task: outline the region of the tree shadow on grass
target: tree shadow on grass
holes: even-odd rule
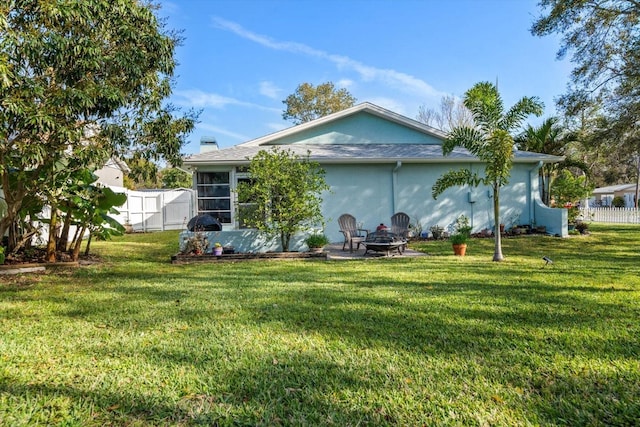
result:
[[[347,397],[380,386],[379,377],[369,378],[361,373],[354,373],[348,365],[321,360],[305,354],[289,355],[278,355],[279,359],[260,357],[249,364],[241,364],[228,369],[223,368],[224,378],[207,368],[202,362],[186,360],[178,354],[173,356],[164,354],[166,365],[184,364],[192,370],[199,370],[203,376],[196,383],[186,385],[191,391],[175,394],[175,384],[168,384],[153,391],[141,392],[136,386],[138,379],[119,377],[120,381],[129,385],[116,388],[113,383],[90,386],[37,383],[23,383],[20,379],[6,375],[0,378],[0,396],[16,407],[29,407],[25,416],[24,424],[115,425],[326,425],[395,424],[392,417],[380,410],[384,400],[375,407],[375,399],[362,405],[350,405]]]
[[[606,419],[621,425],[638,406],[632,400],[638,385],[638,373],[627,377],[597,370],[590,374],[566,372],[552,361],[560,356],[585,360],[637,358],[640,351],[632,333],[617,332],[606,337],[582,332],[614,327],[634,313],[620,314],[616,304],[593,301],[602,293],[625,294],[629,289],[606,290],[585,286],[553,285],[542,279],[521,282],[522,272],[504,274],[497,280],[489,268],[478,272],[472,281],[428,279],[423,262],[394,260],[393,264],[375,260],[363,273],[348,275],[349,265],[336,265],[336,271],[317,272],[309,263],[265,265],[257,276],[255,269],[226,268],[197,271],[182,269],[169,275],[153,272],[147,278],[125,285],[118,284],[128,273],[92,275],[105,297],[97,300],[89,295],[62,295],[63,286],[55,293],[35,297],[55,303],[54,313],[132,333],[160,327],[159,342],[140,348],[137,341],[86,348],[97,357],[122,357],[135,353],[162,370],[182,366],[188,371],[202,371],[203,379],[192,393],[172,404],[163,396],[160,403],[132,389],[129,393],[96,392],[88,398],[100,409],[99,416],[112,423],[163,423],[330,424],[419,424],[428,421],[443,422],[443,418],[429,418],[428,410],[417,405],[413,415],[408,415],[396,401],[390,403],[378,395],[368,396],[370,390],[390,391],[382,364],[369,374],[334,360],[345,351],[362,354],[381,350],[400,359],[409,358],[418,365],[455,359],[479,366],[467,376],[453,381],[461,396],[465,380],[473,392],[477,381],[494,381],[505,387],[519,387],[531,394],[529,402],[517,404],[533,419],[553,420],[562,418],[579,425],[590,419]],[[272,347],[270,341],[281,336],[317,336],[334,345],[324,356],[303,352],[284,338]],[[73,388],[46,386],[37,392],[46,395],[66,394],[76,401],[82,393]],[[256,345],[264,346],[245,361],[225,361],[217,352],[253,352]],[[262,335],[248,335],[245,350],[234,347],[241,331],[257,331]],[[30,388],[10,379],[11,393],[28,393]],[[608,400],[615,397],[618,413],[607,413]],[[405,399],[417,401],[425,396],[415,389]],[[178,321],[188,326],[184,331],[165,326]],[[173,280],[186,284],[182,289],[170,284]],[[216,334],[227,327],[229,337]],[[398,274],[412,268],[413,274]],[[432,404],[445,406],[443,400]]]

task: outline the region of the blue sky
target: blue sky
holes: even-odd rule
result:
[[[177,78],[171,102],[184,109],[193,108],[202,110],[200,121],[183,150],[186,154],[197,153],[201,136],[214,136],[221,147],[227,147],[289,127],[292,123],[282,120],[283,100],[305,81],[316,85],[329,81],[348,90],[360,102],[371,102],[414,119],[421,105],[436,108],[444,94],[459,96],[479,81],[497,81],[506,106],[510,106],[523,96],[538,96],[545,104],[545,117],[555,113],[554,98],[565,91],[571,68],[570,62],[555,60],[560,40],[556,37],[537,38],[531,35],[528,28],[540,12],[534,0],[324,0],[320,1],[300,0],[273,1],[265,0],[165,0],[159,14],[168,18],[168,28],[183,30],[184,42],[177,50]]]

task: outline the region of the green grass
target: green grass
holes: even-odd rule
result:
[[[640,410],[640,226],[592,226],[594,234],[563,239],[538,236],[504,240],[505,263],[492,263],[492,240],[471,240],[466,258],[453,257],[449,242],[431,242],[413,245],[433,256],[359,261],[274,261],[235,263],[171,265],[168,257],[177,251],[177,232],[127,236],[94,245],[104,264],[42,275],[1,278],[0,289],[0,425],[131,426],[162,425],[569,425],[637,425]],[[555,261],[545,268],[544,255]]]

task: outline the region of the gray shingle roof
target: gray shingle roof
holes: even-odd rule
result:
[[[337,163],[386,163],[400,161],[408,163],[431,163],[480,162],[465,149],[457,148],[448,156],[443,156],[440,144],[427,144],[403,143],[395,139],[394,143],[368,143],[354,144],[342,143],[308,144],[303,143],[283,144],[280,148],[289,149],[299,156],[305,156],[310,152],[310,158],[322,164]],[[186,166],[207,165],[232,165],[245,164],[261,150],[268,149],[283,139],[360,113],[366,113],[406,127],[441,140],[447,136],[441,131],[370,103],[363,103],[327,116],[228,148],[194,155],[186,158],[184,162]],[[516,151],[514,161],[526,163],[545,162],[557,162],[564,159],[560,157],[527,152]]]
[[[395,161],[401,161],[411,163],[480,162],[465,149],[457,148],[447,157],[442,155],[442,149],[441,145],[415,144],[359,144],[355,145],[339,144],[323,144],[319,145],[305,144],[294,144],[278,147],[282,149],[289,149],[297,155],[304,156],[309,152],[311,159],[320,163],[379,163]],[[185,165],[200,165],[204,164],[219,165],[231,165],[248,163],[250,159],[261,150],[269,150],[271,146],[255,146],[241,145],[224,149],[193,155],[185,159]],[[561,161],[560,157],[522,151],[516,151],[514,161],[527,163],[540,161],[547,162]]]

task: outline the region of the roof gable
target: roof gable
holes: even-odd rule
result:
[[[327,144],[418,144],[441,145],[446,136],[443,132],[421,123],[369,103],[363,103],[342,111],[259,138],[245,143],[239,146],[309,144],[319,145]]]

